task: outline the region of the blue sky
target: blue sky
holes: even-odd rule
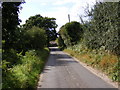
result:
[[[71,20],[72,21],[80,21],[79,16],[80,15],[84,15],[85,13],[84,14],[84,10],[86,7],[88,3],[90,7],[93,6],[96,0],[24,0],[27,2],[21,5],[23,8],[20,12],[19,17],[22,21],[21,25],[22,24],[24,24],[26,19],[27,19],[31,16],[33,16],[37,14],[39,14],[43,16],[43,17],[47,16],[48,17],[52,17],[56,18],[56,22],[58,25],[57,31],[58,29],[59,31],[59,28],[63,25],[68,22],[68,14],[70,14]]]

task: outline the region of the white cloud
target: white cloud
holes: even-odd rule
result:
[[[26,0],[26,4],[24,5],[23,6],[23,10],[21,12],[20,17],[23,21],[23,24],[27,18],[28,20],[28,18],[33,15],[40,14],[43,16],[54,17],[57,19],[56,21],[59,26],[58,26],[57,30],[59,30],[59,28],[63,25],[68,22],[68,14],[70,14],[71,20],[72,21],[80,21],[79,16],[79,15],[83,15],[84,13],[84,9],[87,5],[87,3],[90,4],[91,7],[96,0],[33,0],[35,1],[31,0]]]
[[[57,0],[57,1],[52,4],[55,5],[61,5],[69,3],[72,3],[76,0]]]
[[[41,5],[45,6],[46,5],[48,4],[46,3],[41,3]]]

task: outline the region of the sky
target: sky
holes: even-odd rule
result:
[[[39,14],[44,17],[48,17],[52,18],[52,17],[56,18],[56,22],[58,25],[57,31],[58,31],[60,27],[70,21],[68,19],[68,14],[70,14],[70,20],[72,21],[76,21],[80,22],[80,20],[79,15],[83,17],[83,19],[85,19],[84,17],[85,13],[84,11],[86,8],[89,3],[89,6],[92,7],[95,3],[96,0],[25,0],[26,3],[22,4],[21,6],[23,7],[21,11],[20,9],[19,17],[22,21],[21,25],[24,24],[27,19],[31,16],[36,16],[34,15]]]

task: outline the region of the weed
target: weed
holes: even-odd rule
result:
[[[79,60],[88,64],[88,65],[92,65],[91,66],[98,69],[102,71],[106,74],[114,81],[119,81],[118,78],[118,67],[119,69],[118,64],[118,56],[115,55],[111,53],[108,53],[102,49],[103,50],[99,49],[101,50],[90,50],[85,47],[86,46],[80,45],[79,44],[74,46],[73,46],[66,49],[64,51],[70,54],[70,55],[75,57]]]
[[[20,59],[22,59],[20,64],[15,65],[11,68],[7,69],[8,70],[4,73],[3,82],[3,88],[35,88],[36,84],[37,86],[38,77],[42,70],[44,66],[45,62],[46,58],[47,59],[49,52],[48,54],[48,49],[44,49],[42,50],[31,50],[27,52],[26,52],[25,56],[22,56],[24,57]]]

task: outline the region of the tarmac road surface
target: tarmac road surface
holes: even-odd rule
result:
[[[73,58],[61,51],[56,47],[50,47],[51,50],[50,55],[47,62],[43,72],[40,80],[38,86],[38,88],[116,88],[114,87],[103,80],[95,75],[85,68],[78,62],[73,59]]]

